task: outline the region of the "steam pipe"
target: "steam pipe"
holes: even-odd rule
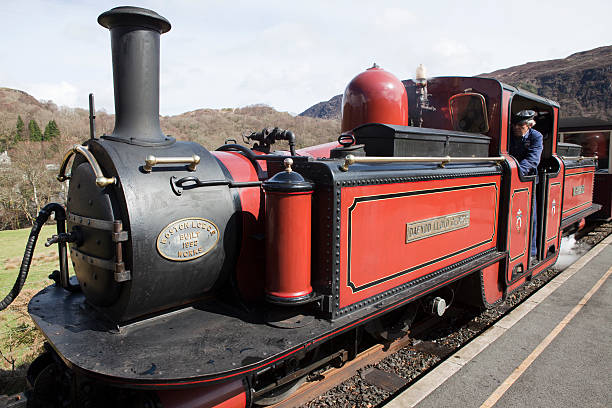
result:
[[[109,139],[128,143],[148,146],[173,143],[173,139],[165,136],[160,128],[159,113],[160,35],[170,30],[171,26],[168,20],[153,11],[136,7],[116,7],[98,16],[99,24],[109,29],[111,34],[115,108],[115,128]]]

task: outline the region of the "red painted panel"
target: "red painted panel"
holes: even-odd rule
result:
[[[527,251],[530,227],[531,197],[531,191],[524,187],[512,191],[509,218],[509,249],[510,261],[512,262],[525,255]]]
[[[312,291],[311,282],[311,200],[312,192],[293,193],[275,192],[267,191],[266,196],[266,269],[265,290],[268,295],[289,300],[309,295]]]
[[[501,130],[500,141],[500,145],[499,143],[501,153],[508,153],[508,139],[509,111],[510,109],[509,104],[512,92],[504,89],[502,96],[501,117],[501,125],[500,132]]]
[[[241,182],[258,181],[257,173],[250,160],[241,154],[232,152],[215,151],[210,153],[220,160],[229,171],[234,181]],[[258,216],[260,209],[260,205],[261,191],[260,187],[248,187],[237,189],[241,199],[242,210]]]
[[[489,176],[479,178],[427,181],[420,182],[343,188],[341,196],[341,258],[340,307],[346,306],[410,281],[496,246],[500,176]],[[415,235],[424,231],[421,222],[431,220],[427,235],[419,239]],[[466,212],[469,212],[469,226],[464,224]],[[448,229],[459,226],[464,227],[453,230]],[[450,216],[445,220],[440,217]]]
[[[515,282],[513,284],[509,285],[507,292],[510,293],[522,286],[524,284],[525,284],[527,279],[525,275],[524,277],[523,277],[519,279]]]
[[[520,181],[517,160],[512,156],[504,154],[508,162],[506,162],[510,169],[510,179],[511,183],[510,196],[510,201],[507,230],[508,238],[509,262],[507,270],[507,281],[511,280],[512,271],[519,263],[526,267],[529,257],[529,234],[531,210],[531,197],[534,181]],[[517,201],[514,201],[515,196]]]
[[[588,167],[590,168],[572,169],[567,171],[565,175],[565,182],[563,200],[563,219],[591,207],[592,202],[594,175],[594,167]]]
[[[482,275],[485,298],[488,303],[492,304],[501,299],[503,295],[503,286],[501,277],[499,276],[500,270],[500,263],[498,262],[494,264],[487,267],[482,270]]]
[[[308,147],[297,150],[296,152],[298,155],[315,157],[322,158],[330,158],[330,151],[333,149],[342,146],[337,142],[330,142],[328,143],[322,144]]]
[[[157,394],[164,408],[191,408],[198,407],[221,408],[242,408],[246,407],[246,392],[242,380],[237,380],[216,385],[175,390],[171,390],[157,391]]]
[[[561,197],[562,185],[561,181],[554,181],[550,183],[549,188],[548,199],[546,213],[546,247],[553,243],[556,247],[556,239],[558,236],[561,217]]]
[[[263,221],[264,217],[263,207],[264,203],[263,193],[261,187],[246,187],[237,189],[240,198],[242,209],[243,238],[236,269],[238,288],[242,296],[248,300],[255,300],[263,297],[264,289],[264,244],[262,240],[252,238],[264,233]],[[258,181],[257,173],[250,160],[238,153],[216,151],[211,153],[220,160],[229,171],[235,182]],[[265,165],[265,161],[260,162]]]
[[[562,217],[562,206],[561,209],[557,208],[556,211],[559,217],[558,222],[559,224],[557,228],[558,229],[556,238],[550,242],[546,241],[546,246],[549,247],[554,243],[556,244],[556,254],[554,258],[554,262],[558,258],[561,241],[560,225]],[[556,157],[560,167],[559,172],[557,176],[549,179],[550,185],[557,183],[561,183],[561,191],[563,191],[565,178],[564,176],[565,172],[564,164],[562,160]],[[563,199],[561,193],[561,201]]]

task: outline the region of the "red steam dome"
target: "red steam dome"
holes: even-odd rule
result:
[[[354,77],[347,86],[343,96],[342,107],[342,122],[341,129],[342,133],[349,131],[360,125],[367,123],[378,123],[407,126],[408,122],[408,105],[406,89],[403,84],[396,76],[375,65]]]

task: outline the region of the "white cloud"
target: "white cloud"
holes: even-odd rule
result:
[[[161,114],[168,115],[201,108],[233,107],[262,102],[284,111],[300,112],[312,105],[342,92],[351,78],[375,62],[401,79],[414,77],[414,70],[420,62],[426,65],[430,75],[473,75],[540,59],[563,58],[570,54],[610,43],[609,17],[612,5],[608,0],[588,0],[578,3],[563,0],[539,2],[517,0],[513,3],[486,3],[471,0],[412,3],[404,0],[388,0],[376,3],[364,0],[290,2],[277,0],[243,1],[236,2],[177,0],[170,3],[159,0],[131,0],[135,5],[155,10],[170,20],[173,29],[161,37]],[[3,32],[12,34],[0,37],[0,48],[7,57],[0,67],[0,85],[21,89],[40,99],[51,99],[59,105],[87,107],[87,93],[95,92],[96,107],[114,111],[109,32],[97,24],[96,16],[118,4],[112,0],[84,1],[1,0],[0,15],[4,16]],[[524,25],[531,25],[539,32],[555,33],[535,41]],[[531,10],[528,20],[517,24],[527,6]]]
[[[80,104],[80,94],[81,92],[78,87],[65,81],[57,83],[40,83],[26,84],[24,90],[39,100],[53,100],[53,102],[59,106],[65,106],[74,107]]]
[[[469,51],[467,46],[453,39],[445,38],[440,38],[435,44],[432,48],[434,51],[444,57],[466,57]]]
[[[389,29],[395,31],[406,30],[406,25],[416,22],[416,15],[410,10],[403,8],[394,7],[392,8],[385,8],[376,15],[375,20],[376,23],[379,27]]]

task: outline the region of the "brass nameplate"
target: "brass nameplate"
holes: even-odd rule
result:
[[[573,187],[573,196],[577,196],[578,195],[584,194],[585,190],[585,186],[584,185],[580,185],[580,186]]]
[[[175,221],[164,228],[159,234],[157,238],[157,248],[160,255],[167,259],[177,261],[189,261],[200,257],[207,253],[215,247],[219,239],[219,232],[217,226],[210,221],[202,218],[187,218]]]
[[[408,243],[433,236],[469,227],[470,225],[470,211],[468,210],[457,213],[436,217],[425,220],[418,221],[406,224],[406,243]]]

